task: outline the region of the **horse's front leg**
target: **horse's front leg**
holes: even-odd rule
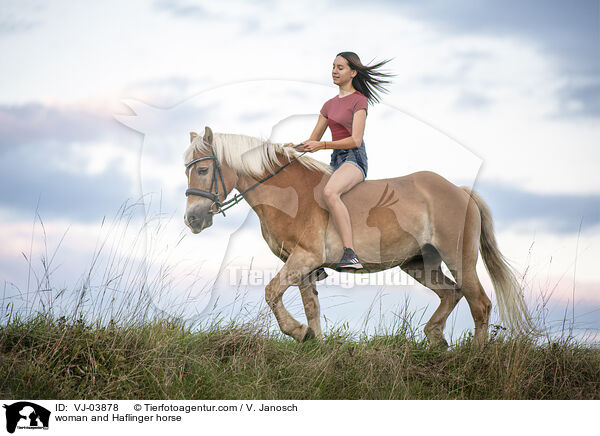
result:
[[[298,248],[291,253],[283,267],[267,285],[265,291],[265,297],[277,320],[282,332],[300,342],[313,338],[316,334],[312,329],[294,319],[284,306],[281,298],[289,286],[295,285],[300,286],[303,278],[311,271],[317,267],[318,262],[315,255],[299,248]]]
[[[321,328],[320,317],[320,305],[316,288],[316,282],[307,277],[300,283],[299,287],[307,319],[308,325],[314,336],[317,340],[322,341],[323,337]],[[309,333],[305,340],[310,339],[310,330]]]

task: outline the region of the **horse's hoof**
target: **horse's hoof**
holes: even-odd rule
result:
[[[302,342],[306,342],[310,340],[315,339],[316,336],[313,330],[309,327],[308,326],[307,331],[302,341]]]
[[[435,350],[445,351],[449,348],[449,344],[446,340],[442,338],[442,339],[432,343],[430,343],[430,349]]]

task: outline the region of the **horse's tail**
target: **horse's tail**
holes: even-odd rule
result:
[[[484,201],[475,191],[463,186],[461,188],[469,194],[476,204],[480,212],[481,220],[480,251],[486,268],[491,278],[496,293],[501,321],[513,330],[518,332],[531,334],[536,331],[525,303],[521,288],[516,278],[515,272],[498,248],[494,232],[493,222],[490,209]]]

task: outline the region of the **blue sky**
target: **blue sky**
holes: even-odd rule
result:
[[[569,304],[575,282],[576,300],[592,310],[600,308],[600,278],[595,267],[600,256],[600,149],[600,33],[598,1],[437,1],[412,1],[318,2],[307,8],[295,2],[235,2],[141,1],[124,3],[4,1],[0,13],[0,155],[0,218],[3,222],[0,273],[5,281],[23,289],[27,268],[20,253],[30,250],[33,217],[37,207],[49,239],[57,242],[68,227],[72,233],[62,243],[64,259],[56,273],[58,281],[68,283],[85,268],[104,217],[112,217],[123,202],[146,194],[172,220],[164,234],[165,244],[185,231],[182,222],[185,180],[180,161],[190,130],[202,131],[207,124],[217,131],[243,133],[294,141],[304,140],[323,101],[337,92],[330,80],[330,64],[337,51],[355,50],[364,62],[392,58],[389,67],[397,76],[381,104],[370,109],[365,138],[369,152],[370,178],[392,177],[423,169],[434,169],[456,183],[475,184],[493,210],[501,248],[521,271],[528,271],[531,293],[551,282],[554,300]],[[207,265],[193,246],[210,247],[224,256],[230,233],[244,224],[247,208],[211,229],[211,233],[186,238],[186,252],[173,254],[173,262],[181,258]],[[257,234],[252,255],[270,265],[268,249]],[[280,120],[296,116],[297,124],[273,130]],[[330,156],[322,151],[314,156],[326,162]],[[138,117],[124,118],[133,108]],[[137,132],[117,121],[137,127]]]

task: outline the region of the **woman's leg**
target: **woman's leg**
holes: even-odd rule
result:
[[[353,188],[357,184],[365,180],[361,171],[355,164],[346,162],[339,167],[331,176],[324,188],[324,200],[328,207],[329,211],[333,218],[336,227],[345,247],[353,249],[351,222],[347,208],[341,199],[341,195]]]

